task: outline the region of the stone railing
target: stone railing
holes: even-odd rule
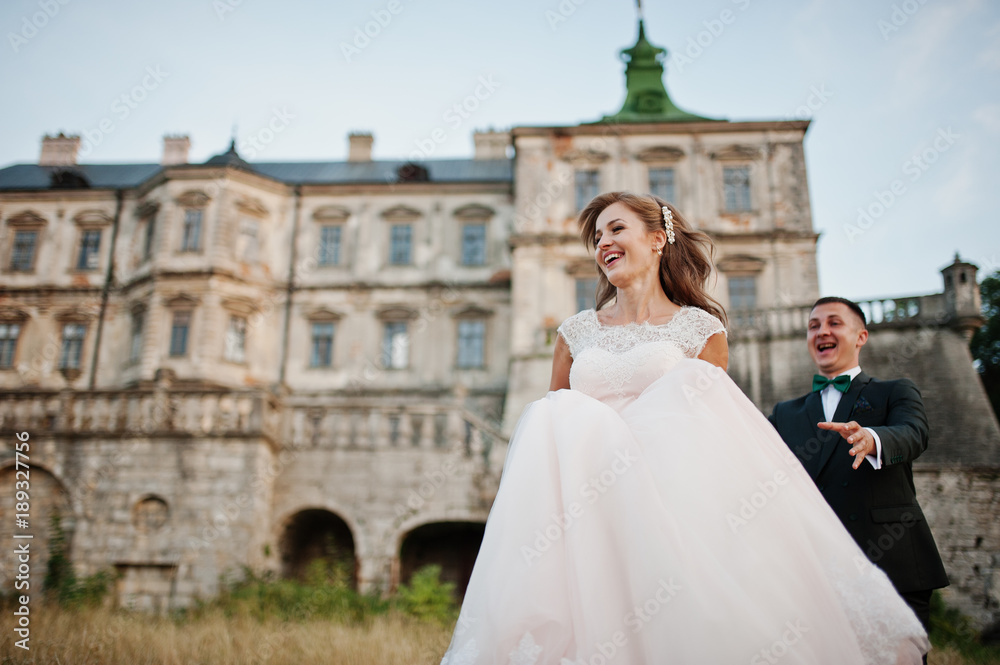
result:
[[[372,401],[339,405],[297,405],[289,408],[283,438],[285,446],[363,450],[422,450],[430,452],[456,452],[467,456],[482,457],[488,468],[499,470],[506,452],[507,439],[498,429],[476,414],[455,405],[426,403],[404,406],[387,406],[385,402]]]
[[[281,406],[281,400],[263,391],[196,391],[147,389],[123,391],[0,392],[0,432],[26,431],[35,437],[48,435],[59,436],[166,437],[189,436],[236,437],[264,436],[282,447],[312,447],[363,450],[397,449],[424,450],[431,453],[454,452],[471,457],[481,457],[487,469],[502,467],[507,441],[499,429],[477,414],[452,404],[431,402],[396,407],[377,400],[333,404]]]
[[[0,431],[25,430],[35,436],[47,434],[106,434],[123,436],[136,435],[175,435],[181,433],[206,436],[237,436],[260,435],[275,439],[279,433],[280,413],[272,397],[261,391],[221,391],[130,390],[114,391],[0,392]]]
[[[877,329],[881,327],[935,326],[948,323],[954,315],[949,312],[944,294],[867,300],[858,302],[867,319],[869,328]],[[731,337],[738,339],[769,339],[805,336],[811,305],[802,305],[793,307],[749,310],[732,310],[728,312]]]

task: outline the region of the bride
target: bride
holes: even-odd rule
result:
[[[725,373],[728,361],[724,311],[705,291],[711,271],[712,241],[692,229],[671,205],[656,197],[614,192],[597,196],[580,215],[583,240],[594,249],[599,275],[597,309],[580,312],[559,326],[549,394],[526,407],[513,433],[500,484],[451,643],[441,665],[620,665],[917,664],[930,645],[920,624],[881,570],[869,563],[778,434]]]

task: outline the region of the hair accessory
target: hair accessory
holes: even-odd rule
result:
[[[668,206],[662,206],[662,212],[664,220],[664,225],[667,236],[667,242],[671,245],[675,243],[675,236],[673,224],[673,217],[672,212]]]

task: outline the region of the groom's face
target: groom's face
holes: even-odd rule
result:
[[[808,324],[807,337],[809,352],[820,373],[831,378],[858,365],[860,350],[868,338],[868,333],[859,317],[842,303],[824,303],[813,308]]]

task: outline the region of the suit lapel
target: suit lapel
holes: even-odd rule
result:
[[[862,371],[853,380],[848,390],[842,397],[834,413],[833,422],[846,423],[863,388],[870,382],[871,378]],[[823,430],[818,430],[821,436],[825,434],[827,439],[821,449],[815,477],[819,475],[837,447],[841,445],[847,445],[846,441],[839,433]],[[818,398],[817,402],[822,402]],[[820,413],[822,417],[822,407]]]
[[[809,427],[807,431],[819,432],[819,437],[824,434],[824,430],[818,430],[815,424],[825,420],[820,392],[812,392],[805,398],[805,406],[806,414],[809,420]],[[824,461],[824,446],[820,445],[820,449],[811,451],[808,442],[801,442],[800,446],[804,447],[800,456],[804,467],[814,479],[818,475],[821,457]]]

